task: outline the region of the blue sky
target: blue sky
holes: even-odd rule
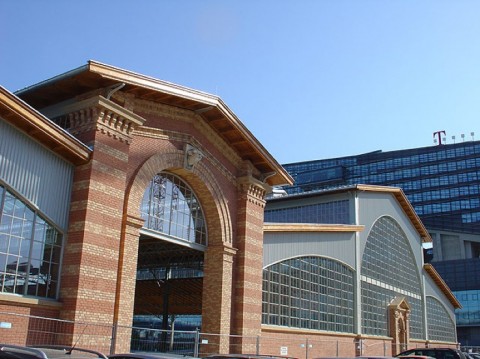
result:
[[[85,64],[92,59],[220,96],[254,135],[280,163],[285,163],[358,154],[381,149],[385,151],[433,145],[433,131],[446,130],[448,143],[453,143],[451,136],[471,138],[470,133],[475,131],[475,140],[480,138],[480,1],[472,0],[316,0],[276,1],[150,0],[61,0],[0,0],[0,85],[14,91]]]

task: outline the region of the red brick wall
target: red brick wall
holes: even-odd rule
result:
[[[31,345],[42,342],[44,344],[55,344],[56,337],[52,330],[55,325],[55,321],[48,321],[34,318],[34,316],[50,318],[58,318],[59,312],[59,308],[52,308],[41,306],[35,303],[35,300],[31,300],[31,304],[16,302],[9,303],[0,299],[0,322],[11,324],[11,328],[0,328],[0,342],[6,344],[27,345]]]
[[[299,358],[338,357],[355,357],[356,343],[356,339],[354,335],[342,335],[315,333],[303,330],[291,330],[287,329],[283,330],[274,330],[263,328],[260,340],[260,354],[281,355],[283,350],[287,350],[287,354],[283,351],[283,355]],[[383,356],[383,350],[377,354]]]
[[[118,116],[98,107],[71,114],[78,126],[72,133],[94,149],[91,162],[75,169],[69,224],[63,261],[60,301],[63,305],[59,314],[61,319],[101,323],[109,326],[116,324],[127,326],[132,324],[139,231],[143,224],[139,212],[141,200],[146,187],[155,174],[165,170],[177,174],[191,186],[202,204],[208,228],[208,246],[205,256],[205,271],[202,314],[204,319],[202,331],[220,334],[259,334],[261,317],[261,291],[264,190],[263,185],[250,178],[245,183],[245,164],[237,153],[194,112],[128,98],[128,106],[146,119],[144,126],[126,131],[117,120]],[[203,159],[191,170],[183,169],[186,144],[194,146],[204,154]],[[116,351],[125,351],[129,348],[128,331],[122,331],[122,336],[117,338]],[[85,329],[82,325],[76,325],[69,329],[72,341]],[[228,337],[222,338],[221,351],[228,351]],[[84,343],[88,345],[88,332]]]
[[[261,183],[250,178],[242,178],[238,187],[239,194],[237,204],[237,212],[238,234],[234,242],[238,250],[235,260],[234,302],[233,329],[234,334],[245,336],[259,336],[261,328],[262,298],[263,229],[263,218],[265,201],[263,199],[266,190]],[[250,340],[239,345],[244,353],[254,352],[255,348]]]

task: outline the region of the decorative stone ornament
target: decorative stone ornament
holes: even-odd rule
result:
[[[202,152],[198,149],[190,144],[186,144],[185,149],[184,164],[184,168],[191,171],[193,168],[204,156],[203,152]]]

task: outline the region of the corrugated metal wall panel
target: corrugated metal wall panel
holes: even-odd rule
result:
[[[63,230],[67,229],[74,166],[47,149],[7,123],[0,119],[0,179],[9,185],[26,199]]]
[[[279,261],[298,256],[314,255],[330,257],[343,262],[355,268],[355,234],[350,232],[348,233],[336,233],[322,232],[316,233],[308,232],[304,233],[290,232],[266,232],[264,235],[264,259],[263,266],[265,267]]]
[[[362,257],[364,252],[367,239],[370,232],[377,220],[383,216],[389,216],[395,219],[404,232],[408,239],[419,270],[422,268],[423,260],[423,254],[421,237],[416,230],[411,221],[406,215],[401,206],[393,196],[384,193],[370,192],[358,192],[359,206],[359,224],[365,225],[365,230],[360,232],[361,244],[361,251]]]

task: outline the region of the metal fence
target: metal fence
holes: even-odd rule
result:
[[[0,312],[0,343],[22,345],[69,345],[96,350],[108,354],[116,352],[145,352],[170,353],[193,357],[205,357],[212,354],[225,353],[246,353],[251,354],[284,356],[309,359],[321,357],[353,357],[357,355],[375,355],[388,356],[391,352],[391,340],[383,340],[355,339],[352,335],[344,338],[311,335],[307,336],[274,333],[276,335],[248,336],[222,335],[205,333],[199,331],[165,330],[134,327],[106,325],[99,323],[71,321],[28,315]],[[465,351],[479,349],[468,347]]]
[[[133,327],[131,334],[131,345],[130,350],[134,352],[164,352],[175,353],[190,356],[198,356],[198,347],[200,332],[198,331],[178,331],[141,328]]]
[[[480,346],[461,346],[461,350],[468,353],[480,353]]]

